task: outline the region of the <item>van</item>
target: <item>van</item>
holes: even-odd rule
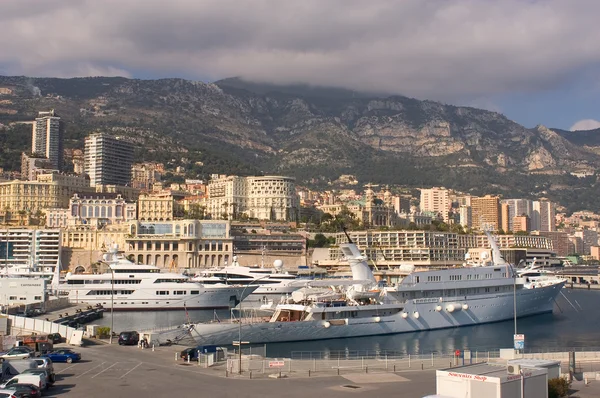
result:
[[[38,375],[32,374],[21,374],[16,376],[15,376],[0,386],[0,388],[5,388],[13,384],[32,384],[39,387],[41,391],[48,388],[46,381],[46,376],[39,374]]]

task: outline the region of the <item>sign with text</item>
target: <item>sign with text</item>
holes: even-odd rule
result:
[[[277,368],[284,367],[285,363],[284,361],[269,361],[269,368]]]
[[[524,350],[525,339],[525,335],[523,334],[515,334],[514,337],[514,349],[519,350]]]

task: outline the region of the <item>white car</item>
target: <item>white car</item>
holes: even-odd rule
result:
[[[0,390],[6,388],[13,384],[31,384],[38,387],[41,390],[46,390],[48,387],[46,380],[46,376],[43,374],[20,374],[15,376],[0,386]]]
[[[24,346],[20,346],[18,347],[14,347],[6,352],[0,354],[0,358],[8,360],[15,359],[24,359],[36,356],[34,352],[31,348]]]
[[[10,390],[0,389],[0,398],[17,398],[15,394],[14,396],[15,391],[14,390]]]

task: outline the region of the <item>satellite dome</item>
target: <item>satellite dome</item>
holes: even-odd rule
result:
[[[283,268],[283,261],[279,259],[278,259],[273,262],[273,264],[274,268],[278,270],[284,269]]]

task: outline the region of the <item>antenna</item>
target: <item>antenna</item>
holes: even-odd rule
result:
[[[353,244],[354,243],[350,236],[349,235],[346,228],[344,224],[342,224],[342,229],[344,233],[348,240],[348,244],[349,243]]]

